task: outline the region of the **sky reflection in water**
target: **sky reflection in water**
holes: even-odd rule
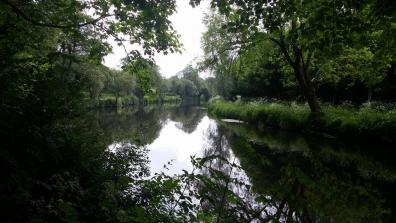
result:
[[[107,119],[102,124],[108,124],[108,133],[116,132],[113,145],[118,145],[114,142],[140,142],[148,151],[149,164],[151,175],[162,171],[169,175],[182,173],[183,169],[191,172],[192,168],[190,157],[194,155],[201,157],[213,155],[219,155],[227,159],[230,163],[234,162],[243,169],[233,170],[220,162],[214,162],[214,167],[228,175],[232,170],[232,176],[252,186],[254,193],[250,190],[241,192],[238,185],[233,185],[231,190],[248,201],[250,205],[255,204],[256,193],[263,195],[261,199],[268,200],[266,209],[269,215],[275,215],[276,209],[284,212],[282,219],[288,218],[288,213],[301,219],[307,218],[316,219],[330,219],[334,222],[347,219],[351,222],[360,222],[364,219],[368,219],[372,222],[394,222],[394,214],[395,194],[392,189],[396,178],[396,170],[386,157],[394,157],[387,149],[377,150],[376,154],[369,153],[365,146],[350,142],[324,140],[317,137],[306,137],[300,134],[267,129],[258,130],[246,124],[219,122],[206,116],[206,112],[198,108],[182,108],[162,109],[158,108],[142,112],[117,114],[108,114]],[[168,170],[163,168],[170,160],[172,165],[167,165]],[[138,136],[139,141],[133,141],[134,136]],[[363,200],[368,202],[359,202]]]
[[[166,170],[165,173],[170,174],[174,174],[181,173],[183,169],[190,171],[192,170],[192,166],[190,160],[191,155],[202,156],[202,151],[205,146],[205,133],[209,126],[215,124],[215,121],[206,116],[202,118],[197,127],[192,133],[186,133],[179,127],[180,123],[172,121],[168,119],[161,130],[158,138],[152,143],[147,146],[149,153],[148,153],[150,161],[151,171],[153,173],[159,172],[164,170],[164,165],[170,161],[172,161],[172,165],[168,166],[169,170]]]

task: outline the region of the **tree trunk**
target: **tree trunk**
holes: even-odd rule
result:
[[[332,99],[332,105],[335,105],[335,101],[337,90],[336,86],[333,86]]]
[[[372,95],[372,89],[370,86],[368,89],[368,97],[367,102],[370,103],[371,103]]]
[[[292,58],[287,45],[282,34],[279,40],[273,38],[269,38],[279,46],[286,60],[293,68],[295,76],[304,96],[305,99],[309,105],[312,114],[315,116],[322,113],[322,111],[315,93],[315,88],[312,81],[312,78],[309,71],[310,61],[312,53],[308,53],[305,60],[304,57],[303,50],[299,47],[292,43],[294,54],[294,58]]]
[[[119,95],[117,94],[115,95],[116,99],[116,107],[120,107],[118,105]]]
[[[321,113],[322,111],[317,98],[315,91],[315,89],[311,80],[308,80],[306,84],[307,85],[306,88],[305,96],[310,108],[311,112],[314,113]]]
[[[314,114],[318,114],[322,113],[321,107],[320,106],[315,92],[315,88],[312,82],[312,79],[310,75],[308,70],[303,68],[302,64],[298,62],[298,67],[294,67],[294,72],[299,85],[308,104],[312,113]]]

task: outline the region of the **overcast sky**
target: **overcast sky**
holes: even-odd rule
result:
[[[189,5],[189,0],[177,0],[177,12],[173,15],[170,18],[174,28],[178,33],[181,36],[179,40],[183,45],[183,50],[182,54],[171,54],[165,55],[159,54],[155,56],[156,63],[160,68],[161,76],[168,77],[173,76],[179,71],[183,69],[187,64],[191,63],[203,54],[201,47],[201,39],[202,33],[206,30],[202,20],[204,15],[208,8],[208,2],[204,1],[199,7],[193,8]],[[105,61],[104,64],[113,68],[120,68],[122,58],[126,56],[125,52],[123,48],[113,44],[113,53],[105,57]],[[205,76],[205,74],[201,74],[201,76]]]

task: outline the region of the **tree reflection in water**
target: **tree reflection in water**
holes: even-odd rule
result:
[[[379,160],[358,150],[351,149],[351,144],[340,144],[316,140],[298,135],[272,130],[259,131],[242,124],[226,124],[212,120],[205,133],[204,138],[206,146],[203,148],[202,157],[193,159],[193,163],[198,171],[179,175],[172,179],[168,176],[163,176],[158,182],[173,182],[181,191],[174,190],[167,198],[172,204],[163,201],[163,205],[169,210],[179,207],[181,201],[189,203],[188,198],[196,203],[190,203],[189,210],[196,214],[197,218],[205,222],[353,222],[391,222],[391,201],[385,201],[389,193],[383,190],[384,186],[394,185],[396,174],[395,168],[388,163]],[[186,107],[185,108],[155,109],[137,112],[132,117],[125,113],[125,118],[118,122],[111,119],[100,124],[109,123],[114,140],[137,135],[141,145],[149,144],[157,138],[161,129],[168,120],[176,122],[176,127],[189,134],[195,131],[205,113],[196,108]],[[118,140],[118,144],[131,146],[133,142]],[[173,199],[174,194],[178,197],[183,199]]]
[[[226,124],[204,117],[206,112],[196,108],[173,108],[148,107],[130,111],[113,111],[97,112],[94,119],[88,117],[76,120],[66,120],[43,132],[43,143],[27,141],[25,147],[8,147],[2,156],[3,163],[1,187],[3,212],[10,213],[4,222],[25,222],[36,220],[43,222],[118,222],[171,222],[394,222],[394,210],[396,173],[391,154],[377,150],[375,154],[368,154],[352,147],[364,148],[357,144],[326,142],[274,130],[259,131],[242,124]],[[196,132],[205,129],[202,157],[192,159],[195,171],[169,176],[162,173],[150,176],[147,144],[151,144],[160,136],[165,124],[175,124],[183,132],[180,137],[202,136]],[[198,150],[187,150],[192,141],[180,140],[185,143],[186,152]],[[28,210],[20,213],[14,210]]]
[[[204,150],[204,158],[200,162],[199,168],[202,175],[197,182],[198,193],[200,197],[202,211],[206,217],[208,221],[223,222],[266,222],[277,219],[281,222],[285,218],[279,214],[286,210],[286,206],[280,207],[274,202],[270,195],[260,195],[253,192],[250,180],[240,165],[239,159],[235,156],[229,143],[226,129],[215,125],[211,125],[206,132],[207,145]],[[293,216],[292,220],[298,220]]]
[[[208,215],[213,217],[218,222],[227,222],[238,219],[242,222],[265,222],[269,221],[292,222],[378,222],[387,221],[390,209],[385,207],[385,198],[379,190],[378,182],[360,175],[356,168],[352,168],[344,159],[330,159],[328,156],[341,153],[333,150],[327,145],[320,151],[311,151],[312,147],[299,147],[304,139],[292,141],[283,139],[278,132],[274,135],[268,132],[260,137],[249,129],[240,125],[230,124],[220,124],[216,126],[211,126],[207,133],[208,146],[205,150],[206,164],[201,171],[206,177],[204,182],[199,184],[200,193],[204,194],[203,206]],[[384,169],[375,165],[365,164],[366,172],[383,173]],[[392,181],[395,172],[391,169],[386,169],[388,180]],[[366,159],[365,163],[377,163],[373,160]],[[310,145],[310,140],[301,144]],[[361,162],[356,164],[362,166]]]
[[[31,194],[29,198],[24,200],[10,192],[7,201],[18,201],[24,205],[8,202],[13,210],[19,207],[28,207],[30,212],[19,219],[26,219],[33,213],[43,219],[55,219],[59,213],[78,213],[79,218],[100,221],[104,219],[111,221],[115,216],[127,222],[142,218],[149,218],[154,222],[358,222],[394,222],[394,188],[396,180],[396,169],[392,162],[382,159],[393,155],[378,151],[373,155],[355,148],[361,146],[357,144],[328,142],[274,130],[259,131],[244,124],[228,124],[216,121],[205,116],[205,111],[193,107],[175,108],[148,107],[129,111],[114,111],[94,112],[94,119],[87,119],[80,131],[68,133],[67,138],[76,140],[68,149],[44,150],[48,157],[40,155],[44,165],[35,164],[42,176],[16,174],[11,167],[4,171],[4,180],[18,175],[18,182],[23,182],[30,176],[35,186],[30,190],[22,188]],[[197,131],[205,130],[203,138],[205,145],[202,149],[202,157],[191,159],[196,171],[170,176],[161,173],[154,175],[149,173],[148,145],[152,144],[161,134],[167,124],[171,124],[178,132],[184,132],[177,137],[203,137]],[[184,141],[187,150],[192,141],[181,139],[176,143]],[[22,161],[27,160],[23,154],[17,157]]]
[[[189,134],[195,131],[199,123],[202,119],[204,117],[205,113],[197,107],[191,106],[186,106],[182,107],[178,107],[171,110],[169,114],[169,117],[172,121],[177,122],[176,127]]]

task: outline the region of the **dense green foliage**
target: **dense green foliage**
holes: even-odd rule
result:
[[[176,0],[106,0],[94,1],[72,0],[1,0],[0,5],[0,178],[0,219],[5,222],[213,222],[278,221],[285,219],[305,222],[309,219],[339,220],[326,216],[335,205],[316,210],[319,205],[294,209],[293,204],[305,203],[306,197],[289,200],[290,207],[284,214],[285,200],[300,192],[317,203],[317,190],[298,166],[285,165],[279,182],[286,185],[284,191],[270,199],[266,196],[255,197],[247,180],[232,175],[242,169],[225,148],[225,137],[214,130],[211,134],[210,147],[203,158],[192,157],[193,171],[175,176],[168,176],[162,173],[150,176],[147,151],[144,146],[156,138],[163,124],[169,118],[178,123],[177,127],[187,133],[193,132],[202,116],[191,111],[177,111],[177,117],[167,114],[160,118],[157,110],[146,107],[146,111],[137,110],[134,117],[124,114],[123,123],[118,123],[110,117],[105,121],[96,119],[86,108],[114,106],[118,107],[159,102],[183,102],[205,100],[216,94],[232,99],[238,96],[306,100],[310,106],[273,104],[213,104],[212,111],[253,122],[259,121],[265,124],[295,129],[310,127],[310,112],[317,113],[323,112],[323,123],[314,123],[313,130],[363,137],[369,136],[389,140],[396,134],[394,109],[383,110],[373,105],[356,111],[320,106],[319,100],[339,102],[347,99],[358,103],[366,100],[395,100],[395,7],[382,7],[380,1],[276,1],[271,4],[256,0],[211,0],[212,8],[216,9],[206,19],[207,31],[203,39],[205,55],[200,68],[213,70],[215,76],[206,80],[199,77],[197,69],[189,65],[173,78],[163,79],[153,59],[154,54],[179,52],[181,46],[169,18],[176,10]],[[111,70],[100,63],[112,50],[108,40],[114,40],[119,46],[138,45],[142,50],[128,51],[121,70]],[[370,201],[363,212],[353,211],[357,216],[341,216],[353,220],[377,220],[383,216],[382,202],[370,196],[364,196]],[[311,165],[317,175],[329,176],[317,179],[324,186],[338,181],[323,164]],[[344,188],[365,193],[364,189],[344,183],[328,193],[332,196]],[[190,0],[191,5],[197,5],[200,0]],[[110,125],[117,131],[109,131],[105,125]],[[138,120],[156,118],[144,123]],[[267,206],[275,213],[267,213]],[[295,190],[295,182],[301,182]]]
[[[237,102],[233,103],[220,101],[216,101],[209,104],[209,112],[222,117],[242,120],[253,124],[269,126],[290,130],[310,130],[317,133],[325,133],[340,137],[354,137],[366,140],[376,140],[390,142],[394,143],[394,136],[396,133],[396,111],[394,106],[387,109],[383,104],[376,105],[370,104],[360,108],[354,108],[346,105],[337,107],[331,106],[323,106],[323,115],[320,123],[312,123],[310,116],[310,111],[308,106],[296,103],[268,102]]]
[[[132,96],[131,91],[145,86],[141,84],[142,79],[124,70],[120,71],[110,70],[99,63],[112,50],[106,39],[112,37],[121,45],[126,41],[132,44],[140,44],[148,57],[152,56],[154,52],[173,52],[178,50],[179,44],[168,18],[175,10],[175,1],[29,1],[7,0],[0,2],[0,133],[0,153],[1,169],[0,190],[1,222],[157,222],[156,216],[165,215],[169,218],[168,213],[156,208],[152,216],[139,201],[143,196],[130,196],[130,185],[141,185],[137,181],[148,175],[146,151],[128,143],[123,144],[123,148],[116,151],[110,151],[107,147],[111,141],[95,124],[87,115],[85,108],[92,103],[96,104],[104,96],[119,98]],[[135,52],[128,52],[130,61],[142,61],[142,56]]]
[[[165,80],[163,84],[163,90],[169,94],[177,95],[184,99],[192,98],[196,98],[200,99],[201,98],[207,101],[211,96],[208,89],[207,83],[203,78],[199,77],[198,70],[194,68],[190,65],[188,65],[175,76]]]
[[[319,100],[339,104],[347,100],[359,104],[372,99],[380,101],[394,101],[396,95],[395,50],[395,8],[376,1],[361,1],[357,2],[343,1],[277,1],[265,2],[253,0],[231,1],[213,0],[211,5],[213,9],[207,16],[205,21],[208,28],[202,39],[205,55],[201,64],[203,69],[210,69],[214,75],[214,93],[233,100],[238,94],[244,97],[261,97],[303,101],[308,102],[312,112],[321,112]],[[386,13],[378,13],[386,8]]]

